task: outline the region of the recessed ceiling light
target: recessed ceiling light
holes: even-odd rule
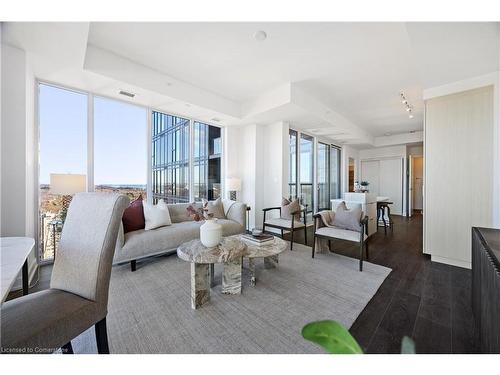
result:
[[[411,112],[409,115],[410,120],[411,119],[415,117],[414,116]]]
[[[221,120],[221,119],[215,117],[211,119],[211,121],[218,122],[222,121]]]
[[[258,41],[264,41],[267,37],[266,31],[260,30],[256,32],[255,31],[254,38]]]

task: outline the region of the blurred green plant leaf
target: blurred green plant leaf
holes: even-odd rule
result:
[[[409,337],[408,336],[404,336],[401,343],[401,354],[416,354],[415,346],[415,342]]]
[[[336,321],[328,320],[320,321],[310,323],[303,327],[302,332],[302,336],[306,339],[324,348],[328,353],[337,354],[363,354],[363,351],[359,345],[346,328]]]

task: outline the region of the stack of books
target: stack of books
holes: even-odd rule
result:
[[[249,244],[259,246],[269,244],[274,240],[274,236],[267,234],[256,235],[248,234],[243,234],[240,238]]]

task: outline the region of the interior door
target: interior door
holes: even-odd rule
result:
[[[389,197],[393,204],[391,207],[391,213],[402,215],[403,213],[403,159],[399,157],[398,158],[384,159],[380,159],[379,194],[377,195]]]

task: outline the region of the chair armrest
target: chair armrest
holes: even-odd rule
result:
[[[275,209],[281,210],[281,207],[268,207],[270,208],[265,208],[261,210],[264,212],[266,212],[272,210],[277,210]]]
[[[368,216],[365,216],[364,218],[360,220],[360,225],[361,227],[365,225],[367,225],[368,221]]]
[[[226,218],[228,219],[236,222],[243,226],[246,230],[246,221],[247,205],[244,203],[238,202],[234,202],[230,207],[227,213],[226,214]]]

